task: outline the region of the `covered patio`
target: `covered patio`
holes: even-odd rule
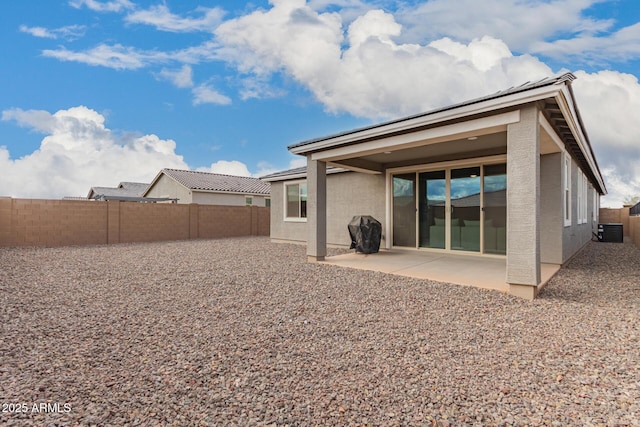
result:
[[[570,83],[576,77],[569,73],[509,89],[486,97],[421,114],[292,145],[288,151],[308,159],[303,179],[283,184],[282,191],[286,205],[283,221],[287,231],[304,222],[308,261],[330,263],[446,282],[495,289],[532,299],[560,267],[590,239],[600,194],[605,194],[606,190],[575,103]],[[382,225],[381,248],[387,250],[371,257],[354,255],[325,260],[328,243],[341,244],[336,237],[343,229],[339,226],[343,213],[375,215]],[[330,166],[349,173],[336,174],[330,184],[327,176]]]
[[[326,257],[322,264],[387,273],[402,276],[494,290],[506,293],[510,293],[510,287],[506,280],[507,268],[506,257],[481,257],[473,255],[455,254],[403,249],[383,250],[374,254],[350,253]],[[538,288],[542,288],[559,270],[561,266],[556,264],[541,263],[541,282]],[[516,296],[528,297],[525,294]]]

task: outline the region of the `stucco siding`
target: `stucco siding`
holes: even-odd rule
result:
[[[327,184],[327,216],[328,220],[327,227],[327,238],[329,244],[340,245],[347,245],[351,243],[347,227],[354,215],[370,215],[381,222],[383,239],[381,247],[385,246],[385,238],[387,233],[385,227],[386,218],[385,211],[385,178],[383,174],[375,175],[360,173],[340,173],[328,177]]]
[[[541,208],[540,212],[541,224],[540,230],[541,252],[541,263],[562,264],[564,260],[562,248],[563,210],[562,169],[563,153],[554,153],[541,156],[540,171],[541,199]]]
[[[205,192],[193,191],[193,202],[200,204],[220,205],[231,206],[245,206],[246,204],[245,195],[241,194],[226,194]]]
[[[178,183],[173,179],[163,174],[148,192],[145,197],[155,197],[159,198],[163,197],[174,198],[178,198],[178,203],[183,204],[193,203],[192,199],[191,192],[185,187]]]
[[[327,175],[327,244],[331,245],[348,246],[350,242],[347,226],[354,215],[371,215],[383,224],[381,248],[385,245],[384,237],[386,236],[385,223],[386,219],[385,210],[385,175],[375,175],[351,172],[341,173]],[[271,182],[271,237],[275,240],[306,242],[307,236],[306,222],[292,222],[284,220],[284,182]]]
[[[572,158],[571,163],[571,225],[563,227],[563,242],[562,246],[563,250],[563,263],[565,263],[579,251],[587,242],[591,240],[592,232],[596,230],[597,225],[593,222],[592,206],[588,206],[587,222],[582,224],[578,224],[578,182],[580,175],[580,169],[576,163]],[[591,183],[588,189],[592,189]]]
[[[284,210],[285,206],[284,191],[284,182],[271,182],[271,218],[270,227],[272,239],[296,242],[306,242],[307,237],[306,230],[306,222],[288,222],[284,220]]]

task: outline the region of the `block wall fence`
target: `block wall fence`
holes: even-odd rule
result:
[[[125,243],[251,236],[270,236],[270,208],[253,206],[224,206],[212,205],[139,203],[135,202],[23,199],[0,197],[0,246],[42,246],[47,247],[81,245],[95,245]]]
[[[601,208],[599,212],[600,213],[599,222],[602,223],[619,223],[623,224],[623,230],[624,236],[628,236],[636,246],[640,248],[640,216],[629,216],[630,206],[624,206],[626,207],[616,209],[606,208]]]

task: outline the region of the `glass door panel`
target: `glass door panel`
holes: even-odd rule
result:
[[[507,183],[506,164],[500,164],[496,165],[489,165],[484,167],[484,183],[483,187],[484,203],[484,252],[494,254],[506,254],[506,188]]]
[[[455,250],[476,251],[480,251],[480,194],[481,190],[480,167],[469,167],[471,168],[452,169],[450,183],[451,215],[450,229],[451,241],[451,249]]]
[[[424,172],[419,174],[419,231],[420,235],[419,246],[429,248],[439,248],[444,249],[446,241],[445,213],[446,203],[446,179],[445,170],[440,171]]]
[[[416,173],[393,175],[393,246],[416,247]]]

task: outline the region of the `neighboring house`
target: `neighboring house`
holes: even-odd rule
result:
[[[91,187],[86,199],[101,200],[135,200],[140,199],[149,185],[148,183],[126,182],[122,182],[116,187]]]
[[[349,245],[348,224],[353,215],[372,215],[383,224],[382,248],[410,248],[447,253],[463,253],[506,258],[506,281],[514,293],[534,295],[541,280],[541,262],[562,265],[590,240],[598,220],[599,196],[606,194],[604,182],[579,113],[571,86],[574,75],[569,73],[520,86],[482,98],[417,115],[288,146],[290,152],[307,157],[307,167],[273,174],[262,178],[272,184],[271,237],[277,241],[306,241],[309,260],[324,260],[327,244]]]
[[[194,171],[171,169],[165,168],[160,171],[143,194],[146,197],[159,198],[170,198],[177,199],[179,203],[188,203],[241,206],[249,205],[260,206],[270,206],[270,184],[257,178]]]

